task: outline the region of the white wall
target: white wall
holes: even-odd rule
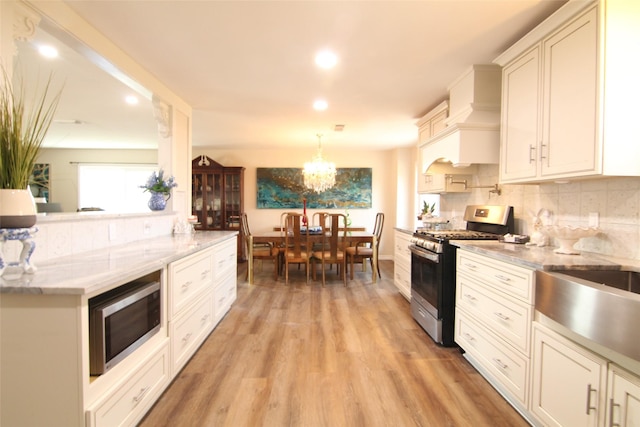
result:
[[[338,168],[347,167],[372,167],[372,209],[349,209],[352,226],[364,226],[368,231],[372,231],[377,211],[385,213],[385,222],[380,247],[380,255],[382,259],[393,259],[393,228],[396,223],[396,208],[397,204],[395,154],[394,150],[343,150],[323,147],[323,154],[327,160],[334,162]],[[247,213],[252,233],[271,230],[279,224],[282,209],[257,209],[256,186],[256,168],[261,167],[302,167],[305,162],[310,161],[315,153],[313,148],[295,149],[227,150],[222,150],[199,147],[193,147],[193,156],[206,155],[224,166],[245,166],[244,185],[244,209]],[[312,215],[315,210],[308,210],[308,214]]]

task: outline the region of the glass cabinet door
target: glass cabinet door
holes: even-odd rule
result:
[[[207,181],[209,184],[207,188],[208,213],[207,224],[207,228],[214,229],[223,229],[222,198],[222,185],[223,173],[211,173],[207,175]]]
[[[239,229],[240,215],[240,178],[239,174],[233,173],[225,175],[225,202],[226,220],[227,228],[234,229]]]
[[[198,223],[202,226],[205,222],[203,211],[204,201],[203,197],[204,197],[203,191],[204,185],[204,176],[200,174],[192,174],[192,214],[196,215]]]

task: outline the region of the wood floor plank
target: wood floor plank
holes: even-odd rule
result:
[[[526,426],[527,422],[469,365],[457,348],[444,348],[434,343],[411,317],[409,304],[398,292],[393,283],[393,262],[381,260],[382,279],[373,284],[370,272],[355,271],[355,278],[346,288],[333,271],[328,275],[326,287],[312,280],[306,285],[304,269],[291,268],[289,285],[281,278],[274,282],[270,263],[256,270],[255,284],[250,286],[245,282],[246,264],[241,264],[238,273],[238,297],[230,311],[180,373],[140,424],[144,427],[172,426],[294,427],[355,426],[370,427],[385,426]]]

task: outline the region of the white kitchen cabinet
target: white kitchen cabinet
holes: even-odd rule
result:
[[[434,162],[429,167],[427,171],[419,175],[418,182],[418,193],[424,194],[435,193],[433,194],[444,193],[450,193],[467,192],[471,191],[468,187],[472,186],[472,174],[476,173],[477,167],[473,166],[462,168],[454,168],[450,163],[440,162]]]
[[[420,193],[439,193],[470,192],[466,185],[459,183],[465,182],[471,185],[471,175],[458,175],[426,173],[419,176],[418,191]]]
[[[422,144],[441,131],[446,127],[446,120],[448,117],[449,109],[449,105],[448,101],[444,101],[437,106],[420,119],[417,124],[419,128],[419,134],[418,145]]]
[[[604,420],[604,406],[606,390],[607,360],[540,325],[535,322],[533,344],[534,349],[533,364],[531,412],[547,426],[600,426]]]
[[[465,356],[508,401],[522,412],[527,411],[529,398],[529,377],[531,358],[530,338],[533,315],[533,302],[534,270],[461,249],[457,249],[455,342],[465,351]]]
[[[627,141],[640,139],[640,130],[634,129],[628,132],[628,124],[636,120],[629,112],[628,100],[640,96],[640,87],[637,76],[640,71],[640,64],[628,60],[628,47],[640,43],[640,27],[624,24],[626,17],[640,15],[638,2],[604,0],[599,2],[577,1],[566,5],[494,61],[503,67],[503,80],[500,157],[500,183],[531,182],[597,176],[640,176],[640,165],[635,161],[640,155],[640,148]]]
[[[610,364],[609,368],[608,383],[608,395],[606,412],[606,425],[610,427],[616,426],[623,427],[640,426],[640,378],[619,367],[614,364]]]
[[[105,394],[87,410],[87,425],[93,427],[108,427],[126,425],[135,425],[150,408],[161,394],[170,381],[169,351],[167,343],[149,355],[145,359],[137,368],[134,374],[128,377],[123,377],[121,382],[109,393]]]
[[[409,249],[411,234],[401,230],[395,230],[394,268],[394,283],[400,292],[407,300],[411,301],[411,253]]]
[[[170,295],[169,308],[169,329],[173,375],[177,374],[196,351],[210,333],[228,311],[236,297],[237,281],[236,269],[237,249],[235,240],[231,239],[174,262],[168,265]]]

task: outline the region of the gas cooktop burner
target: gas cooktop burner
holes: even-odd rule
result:
[[[442,241],[453,240],[498,240],[500,236],[496,234],[477,231],[469,230],[422,230],[415,233],[418,235]]]

